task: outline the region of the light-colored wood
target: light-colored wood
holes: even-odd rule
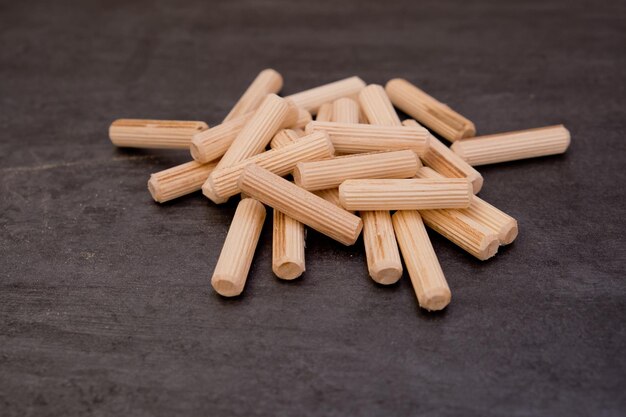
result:
[[[546,127],[510,132],[483,136],[456,142],[450,148],[470,165],[476,166],[524,159],[564,153],[570,145],[570,132],[562,125],[555,125]]]
[[[420,306],[430,311],[441,310],[449,304],[451,299],[451,292],[429,238],[420,215],[417,211],[398,211],[392,217],[393,224],[397,240]]]
[[[359,102],[369,123],[374,125],[393,126],[400,126],[401,122],[396,112],[383,87],[375,84],[371,84],[364,88],[359,94]]]
[[[238,178],[247,164],[256,164],[280,176],[290,173],[295,167],[298,162],[325,159],[331,158],[334,154],[334,149],[328,135],[323,132],[318,132],[304,137],[292,144],[284,147],[271,150],[247,159],[227,168],[214,170],[202,187],[203,194],[217,204],[225,202],[230,197],[241,191],[237,185]]]
[[[190,149],[193,159],[199,162],[209,162],[217,159],[223,156],[230,147],[243,128],[250,120],[254,116],[255,112],[251,112],[244,115],[239,116],[219,125],[197,134],[192,138]],[[311,115],[305,110],[299,108],[297,121],[290,128],[301,128],[306,126],[312,119]]]
[[[109,126],[109,136],[111,141],[115,146],[122,147],[164,149],[189,149],[193,136],[199,132],[205,131],[208,127],[207,123],[200,121],[153,120],[143,119],[117,119]]]
[[[270,148],[274,149],[288,145],[297,141],[300,137],[304,136],[304,133],[301,129],[300,131],[292,129],[282,129],[276,133],[270,142]]]
[[[226,122],[234,118],[248,113],[257,109],[268,94],[278,94],[283,86],[283,78],[278,72],[272,69],[265,69],[259,73],[223,121]]]
[[[386,85],[385,89],[389,97],[394,105],[415,119],[419,122],[448,140],[453,141],[474,136],[476,132],[474,124],[469,120],[453,110],[445,104],[440,102],[404,79],[392,79]]]
[[[473,188],[475,194],[481,190],[483,183],[483,178],[481,174],[456,154],[447,146],[432,135],[430,138],[430,148],[420,158],[425,164],[439,173],[444,177],[451,178],[467,178],[472,182]],[[404,126],[414,126],[419,125],[415,120],[409,119],[402,122]]]
[[[356,96],[365,85],[364,81],[358,77],[355,76],[320,86],[291,95],[286,97],[293,101],[297,106],[306,110],[313,114],[316,114],[320,106],[325,103],[330,102],[343,97],[349,97]]]
[[[378,151],[412,150],[420,156],[429,149],[430,133],[422,127],[410,126],[382,126],[362,124],[313,121],[306,126],[305,132],[309,134],[315,132],[323,131],[328,133],[338,153],[347,154],[362,153]]]
[[[335,100],[333,103],[333,108],[332,121],[336,122],[351,123],[359,123],[359,118],[360,110],[359,105],[356,100],[349,98],[346,97]]]
[[[274,94],[268,94],[252,117],[245,125],[234,140],[218,164],[217,169],[226,168],[257,154],[263,152],[277,131],[283,127],[293,124],[298,116],[298,110],[293,103]]]
[[[465,208],[469,206],[473,197],[473,192],[471,184],[467,179],[446,179],[366,179],[346,180],[339,186],[339,194],[341,203],[344,208],[350,210],[417,210],[443,208]]]
[[[325,103],[320,106],[316,116],[316,121],[332,121],[333,111],[333,104],[331,103]]]
[[[195,161],[191,161],[153,174],[152,173],[148,182],[148,188],[152,197],[156,202],[163,203],[190,193],[200,190],[210,173],[215,169],[217,162],[202,164]]]
[[[322,198],[328,201],[341,208],[343,208],[339,199],[339,192],[338,188],[330,188],[332,189],[318,190],[313,192],[313,193]]]
[[[211,283],[215,291],[223,296],[232,297],[241,294],[244,288],[266,215],[265,207],[260,202],[246,197],[239,202],[212,277]]]
[[[239,186],[242,191],[290,217],[346,245],[351,245],[355,243],[362,229],[362,223],[360,218],[309,192],[255,164],[247,164],[239,179]]]
[[[273,211],[273,244],[272,270],[277,277],[287,280],[292,280],[302,275],[305,270],[305,229],[303,224],[275,209]]]
[[[299,187],[312,191],[338,187],[344,181],[348,179],[362,179],[409,178],[414,177],[421,165],[416,154],[410,150],[383,152],[350,155],[319,161],[299,162],[293,173],[294,181]]]
[[[496,234],[500,245],[506,245],[512,243],[518,235],[518,228],[517,221],[512,217],[503,212],[475,195],[469,207],[465,209],[453,209],[437,210],[443,212],[447,216],[459,218],[461,216],[465,216],[486,227]],[[423,167],[418,170],[417,178],[431,179],[442,178],[442,175],[427,167]],[[466,232],[466,230],[457,231],[457,234],[461,234]],[[481,246],[485,248],[489,247],[489,242]],[[425,222],[428,214],[423,214]],[[471,227],[461,226],[465,229],[471,229]],[[429,219],[429,223],[435,221]],[[421,212],[426,213],[426,211]]]

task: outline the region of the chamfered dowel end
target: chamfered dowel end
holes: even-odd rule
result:
[[[422,296],[418,298],[418,302],[421,307],[429,311],[437,311],[442,310],[450,303],[451,299],[451,293],[449,287],[438,287],[426,290],[425,290]]]
[[[272,269],[275,275],[279,278],[285,280],[291,280],[295,279],[299,277],[304,273],[305,269],[305,264],[300,260],[283,258],[276,260],[273,264]]]
[[[147,184],[150,193],[155,202],[161,203],[164,202],[164,201],[160,187],[157,178],[152,174]]]
[[[198,141],[193,137],[189,147],[190,153],[193,159],[199,162],[204,163],[209,162],[206,157],[202,150],[201,146],[199,146]]]
[[[239,285],[235,282],[236,278],[228,275],[214,274],[211,280],[211,284],[215,291],[222,296],[227,297],[234,297],[240,295],[242,292],[244,287]]]
[[[478,254],[475,256],[480,260],[484,261],[494,257],[497,253],[500,245],[500,241],[497,235],[493,234],[494,235],[489,235],[484,238],[486,239],[484,249]]]
[[[512,219],[502,226],[502,230],[500,238],[500,245],[507,245],[513,242],[517,238],[519,231],[517,221],[514,219]]]
[[[473,193],[475,194],[479,193],[482,188],[484,181],[483,177],[480,173],[476,172],[475,174],[471,174],[467,177],[470,182],[471,182],[472,186]]]
[[[215,192],[213,182],[210,176],[209,177],[202,187],[202,194],[208,198],[216,204],[222,204],[228,201],[228,198],[221,197]]]
[[[401,263],[391,260],[382,260],[373,265],[370,266],[368,271],[373,280],[378,283],[384,285],[390,285],[395,283],[401,278],[403,270]]]
[[[450,148],[454,153],[467,162],[468,160],[467,156],[463,150],[463,145],[462,141],[455,141],[457,142],[453,142]]]

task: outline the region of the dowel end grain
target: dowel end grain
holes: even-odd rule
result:
[[[162,197],[161,188],[160,190],[159,184],[155,176],[152,174],[148,182],[148,189],[154,201],[161,203],[164,201]]]
[[[420,306],[425,309],[429,311],[439,311],[444,309],[450,303],[451,299],[451,290],[447,287],[441,287],[425,290],[424,292],[422,301],[420,301]]]
[[[225,198],[217,194],[214,189],[214,184],[211,176],[209,176],[206,181],[202,186],[202,194],[208,198],[216,204],[222,204],[228,201],[228,198]]]
[[[211,281],[211,284],[215,291],[222,296],[227,297],[234,297],[240,295],[243,291],[243,286],[240,286],[233,282],[233,277],[230,275],[214,274]]]
[[[513,242],[517,238],[519,231],[517,221],[514,219],[510,219],[506,224],[502,225],[502,232],[499,237],[501,245],[507,245]]]
[[[303,274],[305,270],[305,266],[303,262],[299,261],[289,260],[283,259],[279,259],[275,261],[272,269],[275,275],[281,279],[286,280],[293,280],[299,277]]]
[[[373,280],[378,283],[384,285],[390,285],[395,283],[401,278],[403,271],[401,264],[402,263],[391,260],[382,260],[372,265],[368,265],[368,271]]]

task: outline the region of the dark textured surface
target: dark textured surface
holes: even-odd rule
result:
[[[625,247],[625,81],[626,9],[623,2],[562,1],[506,2],[314,2],[297,4],[291,1],[205,2],[199,0],[182,4],[143,2],[1,2],[0,15],[0,415],[338,415],[614,416],[626,414]],[[107,125],[117,117],[198,119],[218,123],[259,70],[273,66],[285,76],[285,94],[355,74],[372,83],[405,76],[473,120],[481,134],[563,123],[571,130],[573,141],[567,155],[481,168],[486,183],[481,196],[519,219],[519,240],[486,263],[477,261],[434,234],[432,240],[453,292],[453,302],[443,314],[420,313],[408,277],[389,289],[375,285],[367,276],[362,244],[345,248],[316,233],[309,233],[306,276],[294,283],[279,282],[271,273],[271,226],[267,222],[243,297],[224,300],[210,290],[210,279],[236,203],[217,208],[198,193],[162,206],[153,203],[146,189],[148,174],[188,160],[184,152],[115,150],[107,139]]]

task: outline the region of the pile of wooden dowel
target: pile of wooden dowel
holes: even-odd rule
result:
[[[314,229],[345,245],[354,245],[362,231],[369,276],[378,283],[387,285],[397,282],[403,274],[402,255],[421,308],[440,311],[449,304],[452,295],[425,228],[429,227],[481,261],[493,257],[500,246],[512,243],[518,234],[517,220],[475,195],[483,185],[483,178],[474,166],[563,153],[571,143],[568,130],[562,125],[475,137],[476,129],[471,121],[403,79],[392,79],[384,87],[351,77],[282,98],[277,95],[284,84],[281,74],[268,68],[257,76],[222,122],[210,128],[205,122],[195,121],[120,119],[111,124],[109,132],[113,144],[124,147],[189,149],[191,158],[189,162],[151,175],[147,186],[154,200],[162,203],[199,190],[215,204],[221,204],[240,193],[240,200],[211,280],[214,290],[223,296],[232,297],[242,293],[266,216],[266,206],[273,208],[273,272],[280,279],[293,280],[305,272],[305,226]],[[401,122],[393,106],[414,118]],[[449,148],[433,134],[453,143]]]

